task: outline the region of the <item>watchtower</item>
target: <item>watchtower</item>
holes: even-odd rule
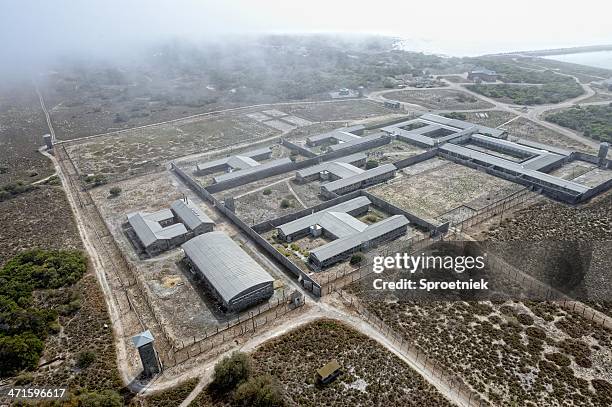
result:
[[[153,376],[161,371],[160,364],[153,345],[154,339],[152,333],[148,330],[132,337],[133,343],[137,348],[140,356],[144,371],[144,375],[147,377]]]
[[[43,134],[43,139],[46,146],[47,150],[49,150],[53,149],[53,143],[52,136],[49,134],[45,134],[44,136]]]

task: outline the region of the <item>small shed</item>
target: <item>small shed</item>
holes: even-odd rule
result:
[[[317,380],[323,384],[327,384],[333,381],[337,377],[341,374],[340,366],[336,359],[334,359],[328,363],[324,366],[317,370]]]

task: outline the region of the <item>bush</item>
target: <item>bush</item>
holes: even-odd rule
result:
[[[84,407],[120,407],[124,405],[122,397],[116,392],[112,390],[105,390],[100,392],[90,392],[81,394],[78,398],[79,406]]]
[[[113,187],[109,189],[110,197],[117,197],[122,191],[123,190],[119,187]]]
[[[35,369],[43,349],[43,342],[50,331],[57,331],[57,312],[50,310],[40,309],[33,305],[32,291],[39,289],[54,289],[75,284],[86,271],[86,260],[82,253],[75,251],[54,251],[33,250],[24,252],[10,260],[0,269],[0,321],[2,321],[2,335],[0,335],[0,376],[9,376],[23,369]]]
[[[76,366],[82,369],[89,367],[95,360],[96,356],[95,352],[91,351],[84,351],[77,354]]]
[[[365,166],[366,170],[372,169],[378,167],[379,165],[378,161],[374,160],[368,160]]]
[[[265,188],[262,193],[264,194],[262,195],[266,195],[266,196],[271,194],[272,192],[271,188]]]
[[[235,405],[247,407],[272,407],[284,405],[282,389],[274,377],[266,374],[252,378],[240,385],[237,390],[234,396]]]
[[[285,209],[289,208],[293,206],[290,200],[288,199],[283,199],[280,204],[280,207],[284,209]]]
[[[214,390],[221,392],[226,392],[233,389],[248,378],[252,370],[250,357],[247,354],[239,352],[235,352],[230,356],[224,357],[221,361],[216,364],[214,368],[213,380],[211,385]]]
[[[351,265],[355,265],[359,264],[363,261],[364,257],[362,253],[356,253],[351,256],[350,261],[349,261]]]

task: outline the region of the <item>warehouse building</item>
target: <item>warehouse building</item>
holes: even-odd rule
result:
[[[236,312],[272,297],[274,290],[274,278],[255,261],[237,244],[223,232],[216,231],[197,236],[181,246],[185,253],[185,260],[190,267],[202,280],[208,289],[227,311]]]
[[[204,175],[222,171],[229,172],[249,168],[258,165],[258,161],[269,159],[271,156],[272,150],[268,147],[258,149],[211,161],[197,164],[195,173],[198,175]]]
[[[151,256],[176,247],[195,236],[212,231],[214,227],[214,222],[201,210],[196,206],[182,200],[177,200],[168,208],[151,213],[139,212],[128,214],[127,218],[131,231],[132,240],[137,247]]]
[[[362,150],[368,148],[368,146],[374,143],[383,139],[387,138],[387,134],[383,132],[376,133],[357,138],[349,141],[337,144],[332,145],[328,148],[333,152],[335,152],[352,149],[353,150]]]
[[[328,198],[332,198],[341,195],[360,189],[366,188],[373,185],[383,182],[394,177],[396,173],[397,169],[393,164],[385,164],[349,177],[336,180],[325,184],[321,186],[321,191],[322,195]]]
[[[310,235],[314,237],[325,236],[333,241],[311,250],[308,258],[310,267],[318,270],[328,267],[351,256],[355,252],[365,250],[382,242],[394,239],[406,233],[409,222],[404,215],[395,215],[370,225],[360,221],[355,217],[367,212],[371,203],[367,197],[361,196],[345,202],[300,218],[277,227],[277,233],[280,238],[288,242]]]

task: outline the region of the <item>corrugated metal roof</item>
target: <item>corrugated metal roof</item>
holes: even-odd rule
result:
[[[252,167],[260,164],[257,161],[247,156],[237,155],[229,158],[227,164],[231,167],[235,169],[242,169]]]
[[[377,238],[396,229],[407,226],[409,223],[408,219],[402,215],[394,215],[373,224],[369,225],[363,230],[345,237],[337,239],[331,242],[310,251],[311,255],[321,262],[352,249]]]
[[[392,164],[385,164],[380,166],[363,172],[350,177],[341,179],[322,185],[322,188],[330,192],[332,192],[345,187],[356,183],[365,181],[378,176],[396,171],[398,169]]]
[[[215,222],[198,207],[192,204],[187,204],[181,200],[177,200],[172,203],[171,207],[174,212],[181,221],[191,230],[195,229],[199,226],[204,223],[210,224]]]
[[[328,211],[319,218],[317,222],[322,228],[338,238],[346,237],[364,230],[368,225],[350,215],[344,212],[340,212]]]
[[[308,143],[315,143],[323,141],[329,139],[334,139],[340,142],[346,142],[351,141],[355,139],[359,139],[360,137],[351,133],[354,131],[360,131],[365,129],[366,126],[360,125],[341,128],[339,128],[332,131],[308,137],[307,140]]]
[[[273,277],[256,262],[237,244],[223,232],[213,231],[193,238],[181,246],[190,260],[216,290],[225,302],[229,303],[236,296],[260,284],[274,282]]]
[[[128,221],[141,243],[146,248],[155,243],[158,239],[155,233],[156,232],[162,229],[159,223],[145,220],[141,213],[134,213],[129,215],[128,216]]]
[[[372,202],[367,197],[361,196],[333,206],[331,207],[297,219],[293,221],[284,224],[277,227],[286,237],[300,231],[308,228],[313,225],[318,224],[321,218],[328,212],[341,212],[345,213],[355,211],[369,206]]]

